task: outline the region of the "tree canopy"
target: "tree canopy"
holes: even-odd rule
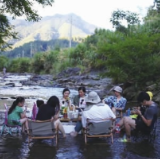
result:
[[[37,3],[43,6],[47,6],[49,5],[51,6],[54,1],[55,0],[0,0],[0,51],[2,51],[6,49],[8,47],[10,47],[10,44],[7,43],[7,40],[12,38],[16,38],[16,32],[14,32],[14,26],[12,26],[9,22],[9,21],[5,15],[7,13],[11,14],[12,18],[14,19],[17,17],[25,16],[27,21],[39,21],[41,18],[38,14],[36,10],[33,9],[34,2],[35,3]]]

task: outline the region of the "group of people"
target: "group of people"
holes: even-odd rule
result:
[[[36,120],[53,120],[55,126],[62,134],[65,139],[66,135],[64,129],[59,118],[61,107],[68,107],[68,110],[77,110],[82,113],[78,118],[74,131],[69,134],[74,137],[83,129],[81,128],[86,128],[88,120],[96,123],[101,122],[105,120],[111,120],[114,122],[116,118],[116,113],[125,109],[126,104],[127,100],[122,95],[122,89],[120,86],[116,86],[111,89],[114,93],[114,95],[108,97],[103,100],[101,100],[99,96],[96,92],[92,91],[86,96],[86,88],[82,86],[78,88],[78,94],[73,99],[73,101],[69,98],[70,92],[69,88],[65,88],[62,93],[63,95],[61,99],[56,96],[51,96],[45,105],[44,100],[37,100],[37,105],[38,109],[37,113]],[[131,116],[124,116],[117,124],[120,128],[125,130],[127,137],[127,141],[130,141],[131,133],[131,129],[137,129],[142,130],[148,132],[152,129],[157,117],[158,107],[156,103],[151,100],[149,93],[143,92],[138,94],[137,100],[141,107],[138,107],[133,111]],[[28,119],[26,116],[26,108],[23,112],[22,108],[24,105],[25,99],[22,97],[18,97],[13,103],[9,110],[8,115],[8,121],[11,125],[16,123],[22,126],[22,132],[28,132]],[[114,130],[117,129],[115,125]]]

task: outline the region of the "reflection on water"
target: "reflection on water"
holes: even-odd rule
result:
[[[11,137],[1,138],[0,141],[0,158],[27,158],[32,159],[36,158],[37,159],[41,158],[46,159],[48,158],[53,159],[80,159],[84,158],[89,159],[105,159],[139,159],[146,158],[144,159],[155,158],[160,158],[160,137],[159,133],[160,127],[159,122],[160,124],[160,119],[158,119],[157,133],[158,135],[155,141],[151,143],[150,143],[145,140],[139,141],[141,142],[124,143],[118,142],[118,138],[119,138],[123,135],[115,134],[114,137],[114,142],[112,145],[110,139],[99,138],[89,139],[88,143],[86,146],[84,143],[84,139],[83,135],[79,135],[75,138],[69,136],[71,135],[67,135],[66,139],[64,139],[60,138],[57,147],[53,146],[51,140],[37,140],[33,142],[32,143],[31,147],[28,147],[28,140],[27,136],[20,136],[22,135]]]

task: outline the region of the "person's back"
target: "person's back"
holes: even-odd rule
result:
[[[87,111],[83,111],[85,112],[83,113],[91,118],[102,119],[115,117],[115,116],[109,106],[105,104],[101,103],[95,105],[93,105],[91,109]]]
[[[20,114],[24,112],[23,111],[21,107],[17,106],[16,106],[14,110],[8,115],[8,123],[12,125],[13,125],[15,124],[11,121],[13,120],[17,120],[17,121],[21,119],[21,118]]]
[[[113,112],[108,105],[101,103],[97,104],[96,104],[92,106],[90,110],[86,111],[83,112],[82,119],[83,126],[85,127],[86,121],[86,119],[90,119],[93,122],[99,122],[109,119],[115,119],[116,117]]]
[[[39,109],[36,119],[37,120],[48,120],[52,118],[55,114],[55,108],[53,108],[53,107],[46,104],[42,105]]]

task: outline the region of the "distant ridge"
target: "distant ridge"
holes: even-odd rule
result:
[[[19,40],[11,40],[10,43],[14,43],[13,48],[21,46],[26,43],[39,40],[43,41],[47,41],[55,39],[69,39],[70,29],[70,20],[72,16],[72,36],[73,40],[78,41],[79,39],[87,37],[89,35],[93,34],[95,29],[96,29],[96,26],[88,23],[85,21],[80,17],[72,13],[65,15],[57,14],[53,16],[50,16],[44,17],[38,22],[28,22],[24,20],[20,19],[18,19],[14,20],[10,19],[11,24],[15,25],[15,29],[18,33]]]

